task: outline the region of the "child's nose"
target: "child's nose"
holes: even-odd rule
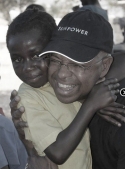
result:
[[[29,61],[25,61],[23,69],[24,72],[30,71],[34,69],[34,67],[32,63],[32,61],[28,60]]]

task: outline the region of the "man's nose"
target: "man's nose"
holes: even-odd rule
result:
[[[60,79],[64,79],[72,76],[72,72],[68,69],[68,66],[63,64],[63,66],[62,64],[58,70],[58,76]]]

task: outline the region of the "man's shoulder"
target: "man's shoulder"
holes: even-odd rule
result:
[[[112,55],[113,57],[113,62],[107,75],[105,76],[108,78],[118,78],[116,79],[121,80],[125,78],[125,52],[123,53],[120,52]]]

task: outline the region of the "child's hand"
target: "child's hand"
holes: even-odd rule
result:
[[[120,92],[119,91],[117,88],[118,88],[120,84],[119,84],[117,79],[112,78],[112,79],[105,80],[105,81],[101,83],[94,86],[89,95],[87,99],[88,100],[90,101],[93,106],[94,110],[96,111],[100,109],[103,109],[105,107],[110,106],[108,105],[116,101],[117,97],[116,94]]]
[[[119,127],[121,126],[121,122],[120,124],[121,120],[123,122],[125,122],[125,107],[124,105],[119,103],[114,102],[112,103],[107,107],[106,106],[103,110],[102,108],[98,113],[98,115],[99,115],[107,121]]]
[[[18,132],[19,136],[21,140],[25,146],[26,149],[29,156],[34,155],[36,155],[36,152],[33,145],[31,141],[25,140],[25,134],[23,129],[24,127],[28,127],[26,122],[22,121],[21,118],[22,114],[25,112],[25,108],[24,107],[20,107],[18,110],[17,106],[20,100],[20,96],[19,98],[18,93],[16,90],[13,90],[11,94],[10,100],[11,100],[10,104],[12,119],[15,126]]]
[[[21,117],[24,112],[25,112],[25,108],[23,106],[18,109],[17,106],[20,101],[20,97],[18,96],[18,92],[15,90],[13,90],[11,94],[10,101],[11,99],[10,103],[11,113],[13,122],[17,130],[20,137],[21,138],[25,137],[24,136],[24,133],[23,128],[26,127],[27,127],[27,123],[21,120]]]
[[[28,164],[26,169],[58,169],[58,166],[50,160],[48,160],[50,159],[46,157],[48,156],[42,156],[44,157],[38,156],[32,156],[34,157],[29,157],[28,160]]]
[[[13,90],[11,94],[10,101],[11,99],[10,104],[11,112],[13,123],[14,121],[15,127],[19,128],[17,127],[27,127],[27,124],[26,123],[21,121],[21,117],[24,112],[25,112],[25,108],[22,106],[19,108],[17,108],[17,106],[20,101],[20,97],[18,96],[18,92],[15,90]]]

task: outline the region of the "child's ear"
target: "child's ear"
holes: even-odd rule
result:
[[[102,66],[101,70],[100,79],[104,78],[105,76],[108,72],[113,61],[113,57],[111,56],[109,57],[103,58],[102,61],[102,65],[100,66]]]

